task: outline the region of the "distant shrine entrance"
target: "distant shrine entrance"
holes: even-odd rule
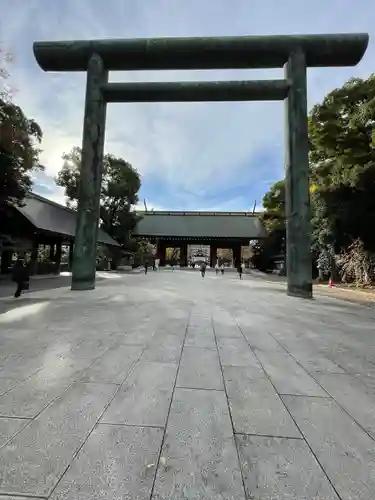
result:
[[[156,245],[155,252],[161,266],[171,262],[171,258],[185,268],[190,262],[205,262],[213,268],[220,257],[220,263],[231,261],[233,265],[237,266],[241,263],[242,247],[249,247],[250,240],[263,240],[267,234],[260,216],[249,212],[236,212],[152,211],[150,212],[137,212],[140,218],[134,231],[135,235],[147,239]],[[230,250],[231,258],[227,259],[219,252],[223,250]]]
[[[306,298],[312,298],[312,271],[310,241],[309,178],[306,76],[308,67],[355,66],[364,55],[368,42],[368,34],[339,34],[335,35],[259,36],[195,38],[172,38],[43,42],[34,42],[34,54],[41,68],[46,71],[86,71],[87,78],[83,133],[81,174],[72,276],[72,290],[87,290],[95,288],[96,246],[99,218],[100,191],[106,119],[106,104],[113,102],[171,102],[285,100],[286,124],[285,168],[286,190],[286,250],[287,290],[289,295]],[[237,69],[278,68],[285,67],[285,77],[279,80],[192,82],[112,83],[108,81],[108,71]]]

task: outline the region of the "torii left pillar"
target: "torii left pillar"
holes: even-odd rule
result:
[[[100,196],[105,132],[106,110],[106,103],[102,95],[101,86],[108,81],[108,74],[100,56],[94,53],[89,60],[87,71],[86,95],[83,134],[83,138],[77,221],[76,225],[71,290],[89,290],[95,288],[96,261],[98,223],[100,212]]]

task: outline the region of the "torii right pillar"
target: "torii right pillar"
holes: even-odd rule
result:
[[[289,295],[304,298],[312,298],[312,273],[310,241],[310,212],[309,189],[309,168],[308,153],[309,149],[308,136],[306,76],[307,69],[305,55],[302,50],[296,50],[290,54],[288,61],[285,66],[285,77],[290,85],[286,102],[286,128],[285,163],[285,182],[286,194],[285,198],[287,251],[286,255],[287,283],[287,291]]]

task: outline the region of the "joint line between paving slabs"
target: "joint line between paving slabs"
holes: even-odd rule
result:
[[[33,496],[28,494],[12,493],[1,493],[0,496],[0,498],[3,497],[19,498],[23,499],[25,498],[29,498],[32,500],[48,500],[49,497],[45,496]]]
[[[57,400],[63,396],[77,381],[76,378],[68,387],[55,397],[38,412],[35,416],[31,418],[25,417],[15,417],[17,416],[9,417],[0,414],[0,418],[8,418],[23,419],[28,420],[28,423],[22,427],[4,443],[0,446],[0,450],[6,446],[22,431],[33,421],[40,416],[40,414],[53,404]],[[80,374],[85,372],[113,346],[117,343],[114,340],[103,353],[93,359],[93,360],[88,366],[81,370],[77,370]],[[24,380],[22,383],[24,382],[43,369],[44,368],[40,368]],[[126,377],[127,378],[132,370],[132,367]],[[118,385],[118,389],[122,385],[115,384],[111,385]],[[83,341],[76,344],[79,345],[85,341]],[[80,383],[85,383],[84,381],[80,380]],[[13,388],[6,392],[10,392]],[[93,383],[99,383],[98,381]],[[4,396],[5,393],[0,396]],[[136,362],[140,359],[138,358]]]
[[[100,420],[111,403],[116,395],[119,391],[127,379],[133,371],[137,363],[138,363],[146,348],[145,346],[141,352],[138,358],[134,362],[125,377],[121,384],[112,384],[117,386],[117,388],[99,416],[79,448],[74,454],[71,460],[60,476],[55,485],[51,490],[47,498],[50,498],[55,490],[70,467],[82,449],[85,445],[92,433],[98,425]],[[114,342],[105,352],[113,345],[117,342]],[[100,358],[101,356],[97,357]],[[85,368],[88,369],[89,367]]]
[[[311,399],[332,399],[327,393],[327,396],[305,395],[303,394],[295,394],[283,393],[279,393],[281,397],[282,396],[299,397],[301,397]]]
[[[278,341],[278,339],[273,336],[271,332],[268,331],[268,333],[284,350],[316,383],[323,391],[327,393],[327,397],[321,396],[290,395],[296,397],[318,398],[327,399],[332,399],[338,405],[340,409],[350,417],[361,429],[364,432],[375,442],[375,437],[370,434],[351,414],[344,406],[339,403],[336,399],[321,383],[313,374],[315,372],[309,372],[283,344]],[[338,366],[344,369],[345,373],[338,373],[338,374],[347,375],[353,377],[353,375],[348,372],[342,367],[339,364]],[[281,396],[290,394],[278,393]],[[328,358],[331,361],[335,363],[334,359]],[[325,373],[323,370],[318,373]],[[249,345],[252,351],[253,350],[250,344]],[[362,381],[361,383],[367,387]],[[239,327],[242,333],[243,335],[241,328]],[[333,373],[333,375],[338,375],[334,373]]]
[[[176,385],[176,388],[181,389],[198,390],[210,391],[219,392],[224,392],[224,389],[219,389],[209,388],[209,389],[201,387],[189,387]],[[196,349],[200,349],[202,348],[198,348]],[[188,347],[190,346],[185,346]],[[204,349],[203,347],[202,349]]]
[[[243,436],[251,436],[268,438],[287,439],[298,440],[302,440],[305,439],[301,436],[302,437],[291,436],[287,436],[268,434],[259,434],[253,433],[239,432],[235,432],[236,435]]]
[[[181,349],[180,356],[178,361],[175,379],[172,390],[170,402],[168,409],[165,423],[164,430],[161,442],[160,450],[157,458],[154,477],[153,480],[150,494],[149,499],[151,500],[153,496],[156,480],[158,470],[165,440],[166,434],[169,418],[174,396],[175,390],[177,386],[177,380],[179,372],[182,357],[189,325],[191,314],[191,309],[188,317],[184,335]]]
[[[130,424],[120,423],[102,422],[98,422],[96,425],[114,426],[127,427],[147,428],[161,429],[165,429],[164,428],[163,426],[151,425],[146,425]]]
[[[305,435],[295,419],[287,406],[283,400],[280,393],[277,390],[275,386],[270,377],[265,369],[263,364],[255,352],[251,347],[244,334],[241,328],[238,324],[234,317],[233,318],[243,337],[249,346],[250,350],[251,350],[258,361],[265,375],[271,384],[291,418],[294,423],[301,434],[306,444],[311,452],[326,478],[336,494],[339,500],[343,500],[321,463],[319,459],[315,453],[307,440]],[[284,350],[284,347],[274,337],[270,334],[272,338],[278,342]]]
[[[238,464],[241,476],[242,484],[244,493],[244,497],[247,498],[246,491],[247,491],[245,482],[244,478],[244,474],[241,460],[240,459],[239,447],[235,438],[235,430],[232,416],[229,403],[229,399],[222,364],[219,350],[218,345],[216,333],[214,323],[213,316],[211,316],[211,321],[215,342],[219,363],[220,368],[223,382],[224,391],[226,399],[228,410],[229,417],[232,429],[233,439],[234,444],[236,451],[238,460]]]
[[[331,399],[338,405],[340,409],[352,419],[360,428],[367,435],[371,438],[371,440],[375,441],[375,437],[371,435],[367,429],[355,418],[354,418],[348,410],[338,401],[336,399],[320,382],[319,380],[315,378],[312,374],[305,369],[292,354],[287,351],[290,356],[295,360],[298,365],[302,367],[311,378],[327,393],[328,397],[324,399]],[[353,377],[350,373],[345,374]],[[363,386],[367,387],[364,383]]]
[[[10,419],[21,420],[30,421],[34,419],[35,417],[34,418],[21,416],[14,415],[10,416],[4,414],[0,414],[0,419]]]

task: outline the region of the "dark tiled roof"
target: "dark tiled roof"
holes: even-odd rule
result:
[[[30,192],[24,200],[24,206],[16,208],[22,214],[38,229],[44,231],[52,232],[63,236],[74,237],[76,221],[76,212],[70,209],[36,194]],[[119,246],[119,244],[103,230],[99,229],[98,234],[98,242],[104,244],[114,246]]]
[[[238,239],[246,239],[248,240],[266,237],[265,229],[259,217],[250,213],[240,212],[169,212],[150,212],[136,212],[142,217],[136,226],[135,233],[140,236],[159,237],[176,237]]]

